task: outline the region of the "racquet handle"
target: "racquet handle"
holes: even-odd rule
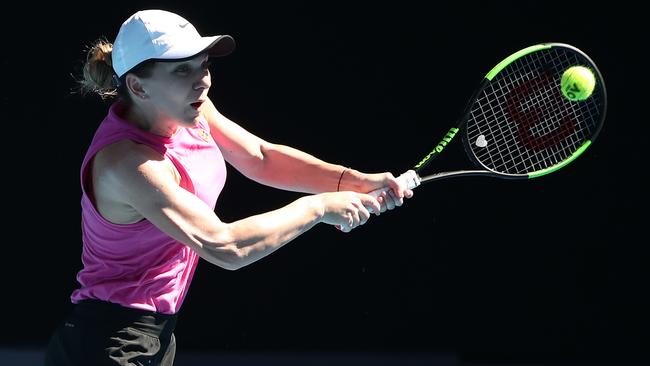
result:
[[[420,177],[417,174],[414,170],[408,170],[396,178],[397,180],[402,182],[406,185],[408,189],[412,189],[420,185],[421,181]],[[373,191],[368,193],[370,195],[376,198],[380,196],[382,192],[387,192],[392,189],[389,187],[385,187]],[[340,231],[341,225],[335,225]],[[370,213],[373,213],[372,209]]]
[[[414,170],[408,170],[396,178],[397,180],[406,185],[408,189],[412,189],[420,185],[421,181],[420,177],[417,174]],[[376,198],[384,192],[388,192],[391,188],[389,187],[385,187],[373,191],[368,194]]]

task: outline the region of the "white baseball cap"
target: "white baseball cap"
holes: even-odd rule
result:
[[[235,49],[235,41],[230,35],[223,35],[202,37],[191,23],[177,14],[162,10],[142,10],[132,15],[123,23],[113,44],[112,57],[112,66],[118,77],[122,76],[140,63],[150,59],[165,60],[173,60],[189,58],[209,49],[209,55],[218,57],[230,54]]]

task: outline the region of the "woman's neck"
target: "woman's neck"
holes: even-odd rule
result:
[[[149,132],[149,133],[165,137],[173,137],[180,129],[179,125],[168,123],[156,123],[156,118],[150,115],[136,105],[131,105],[123,111],[122,117],[125,121],[142,130]]]

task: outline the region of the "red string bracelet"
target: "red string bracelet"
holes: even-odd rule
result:
[[[339,178],[339,180],[337,186],[337,192],[339,191],[341,182],[342,180],[342,178],[344,174],[349,168],[344,168]]]

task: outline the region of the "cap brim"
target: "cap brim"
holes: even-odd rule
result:
[[[154,60],[161,61],[181,61],[190,59],[201,53],[206,52],[212,57],[220,57],[225,56],[233,52],[235,48],[235,42],[232,36],[226,35],[216,36],[202,37],[198,42],[182,44],[176,47],[171,48],[157,58],[153,58]]]
[[[229,35],[221,35],[216,38],[208,47],[208,55],[214,57],[219,57],[226,56],[233,52],[236,46],[234,38]]]

